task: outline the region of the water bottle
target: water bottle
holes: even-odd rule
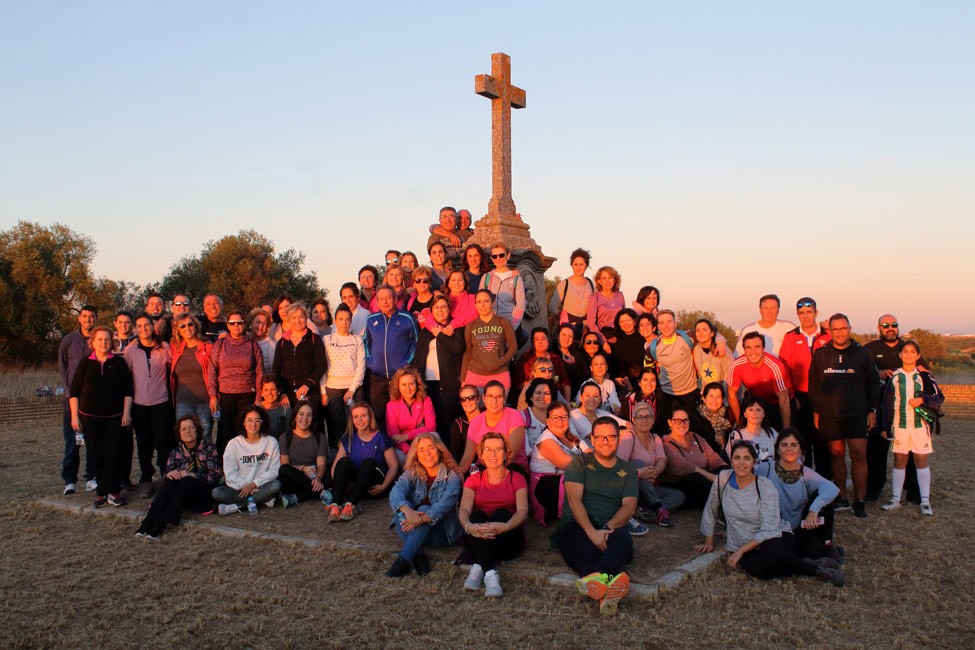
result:
[[[219,422],[221,417],[221,412],[218,408],[212,415],[212,418],[214,422]]]
[[[84,446],[85,442],[84,439],[84,435],[82,431],[78,430],[79,431],[75,431],[75,444],[78,446]]]
[[[247,510],[249,515],[254,516],[258,515],[258,509],[257,504],[253,496],[249,496],[247,500]]]

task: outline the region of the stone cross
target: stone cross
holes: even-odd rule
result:
[[[488,75],[475,75],[475,93],[492,99],[492,197],[489,203],[487,216],[495,219],[518,220],[511,190],[511,108],[521,109],[526,106],[526,92],[510,83],[510,57],[503,53],[493,53],[492,58],[492,73]]]

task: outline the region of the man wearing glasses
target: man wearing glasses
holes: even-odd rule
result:
[[[831,463],[827,445],[820,439],[814,426],[808,391],[808,377],[813,351],[825,345],[830,339],[828,331],[819,324],[817,304],[813,298],[803,297],[797,301],[796,307],[799,326],[787,333],[783,340],[780,359],[787,366],[795,394],[793,422],[804,436],[812,445],[812,456],[806,459],[806,464],[810,466],[815,462],[815,469],[819,474],[828,479],[832,477]]]
[[[414,358],[418,333],[415,321],[408,312],[397,310],[394,289],[388,285],[381,285],[376,293],[379,312],[369,316],[366,322],[364,341],[366,361],[368,372],[369,400],[381,429],[385,427],[386,406],[389,401],[388,381],[398,369],[410,364]]]
[[[893,314],[884,314],[878,320],[879,339],[868,342],[865,346],[870,353],[878,369],[881,387],[885,386],[895,371],[901,367],[900,353],[905,341],[899,335],[899,321]],[[875,433],[867,439],[867,463],[868,471],[866,501],[877,501],[886,482],[888,449],[891,441]],[[917,504],[921,503],[913,454],[910,453],[906,470],[905,491],[908,501]],[[927,363],[920,357],[917,362],[918,369],[926,369]]]
[[[841,492],[837,510],[849,508],[846,486],[847,472],[845,458],[848,447],[851,461],[854,492],[853,510],[856,517],[864,519],[867,515],[865,501],[867,485],[867,432],[876,426],[880,395],[880,386],[877,368],[868,350],[852,339],[849,320],[843,313],[830,316],[829,329],[832,339],[829,343],[814,351],[809,372],[809,395],[813,412],[814,424],[829,447],[832,462],[833,480]]]
[[[633,541],[625,526],[636,511],[639,492],[637,471],[631,464],[617,456],[620,439],[620,427],[614,418],[600,417],[594,423],[590,440],[594,450],[574,456],[564,473],[565,495],[561,522],[555,536],[564,561],[581,577],[576,584],[581,593],[600,601],[600,614],[615,615],[618,601],[628,592],[629,576],[622,569],[633,559]]]

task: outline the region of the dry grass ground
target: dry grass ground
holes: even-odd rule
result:
[[[49,367],[10,367],[0,368],[0,398],[31,397],[35,395],[35,390],[42,385],[48,385],[52,391],[62,384],[60,376],[54,366]]]
[[[866,521],[840,516],[837,535],[848,551],[848,585],[840,590],[806,578],[762,583],[722,565],[653,601],[628,599],[615,620],[600,620],[592,603],[571,591],[532,578],[503,575],[506,597],[496,602],[462,592],[463,570],[439,562],[430,576],[391,581],[381,576],[390,556],[343,549],[319,549],[252,538],[233,538],[192,527],[170,532],[157,544],[135,538],[132,522],[112,517],[71,515],[33,502],[59,492],[59,439],[56,422],[0,429],[0,534],[4,551],[0,559],[0,648],[146,647],[375,648],[490,645],[496,647],[692,647],[969,648],[975,646],[975,597],[969,583],[975,572],[975,560],[967,550],[974,529],[975,483],[968,466],[975,450],[975,408],[948,421],[933,458],[935,518],[922,518],[912,506],[887,514],[873,506]]]

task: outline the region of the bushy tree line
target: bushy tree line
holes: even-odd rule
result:
[[[94,277],[90,268],[97,248],[90,238],[61,224],[46,226],[21,220],[13,227],[0,233],[0,303],[5,307],[0,312],[0,361],[36,362],[53,359],[53,350],[61,336],[77,327],[77,316],[81,305],[90,304],[99,309],[100,322],[108,323],[117,309],[141,310],[149,293],[156,291],[169,298],[176,293],[187,293],[196,306],[208,290],[220,293],[228,306],[252,306],[268,302],[281,292],[288,291],[300,299],[309,300],[326,294],[313,272],[302,272],[305,256],[292,248],[276,254],[272,241],[251,229],[205,243],[199,255],[184,258],[173,265],[162,281],[142,286],[128,281]]]

